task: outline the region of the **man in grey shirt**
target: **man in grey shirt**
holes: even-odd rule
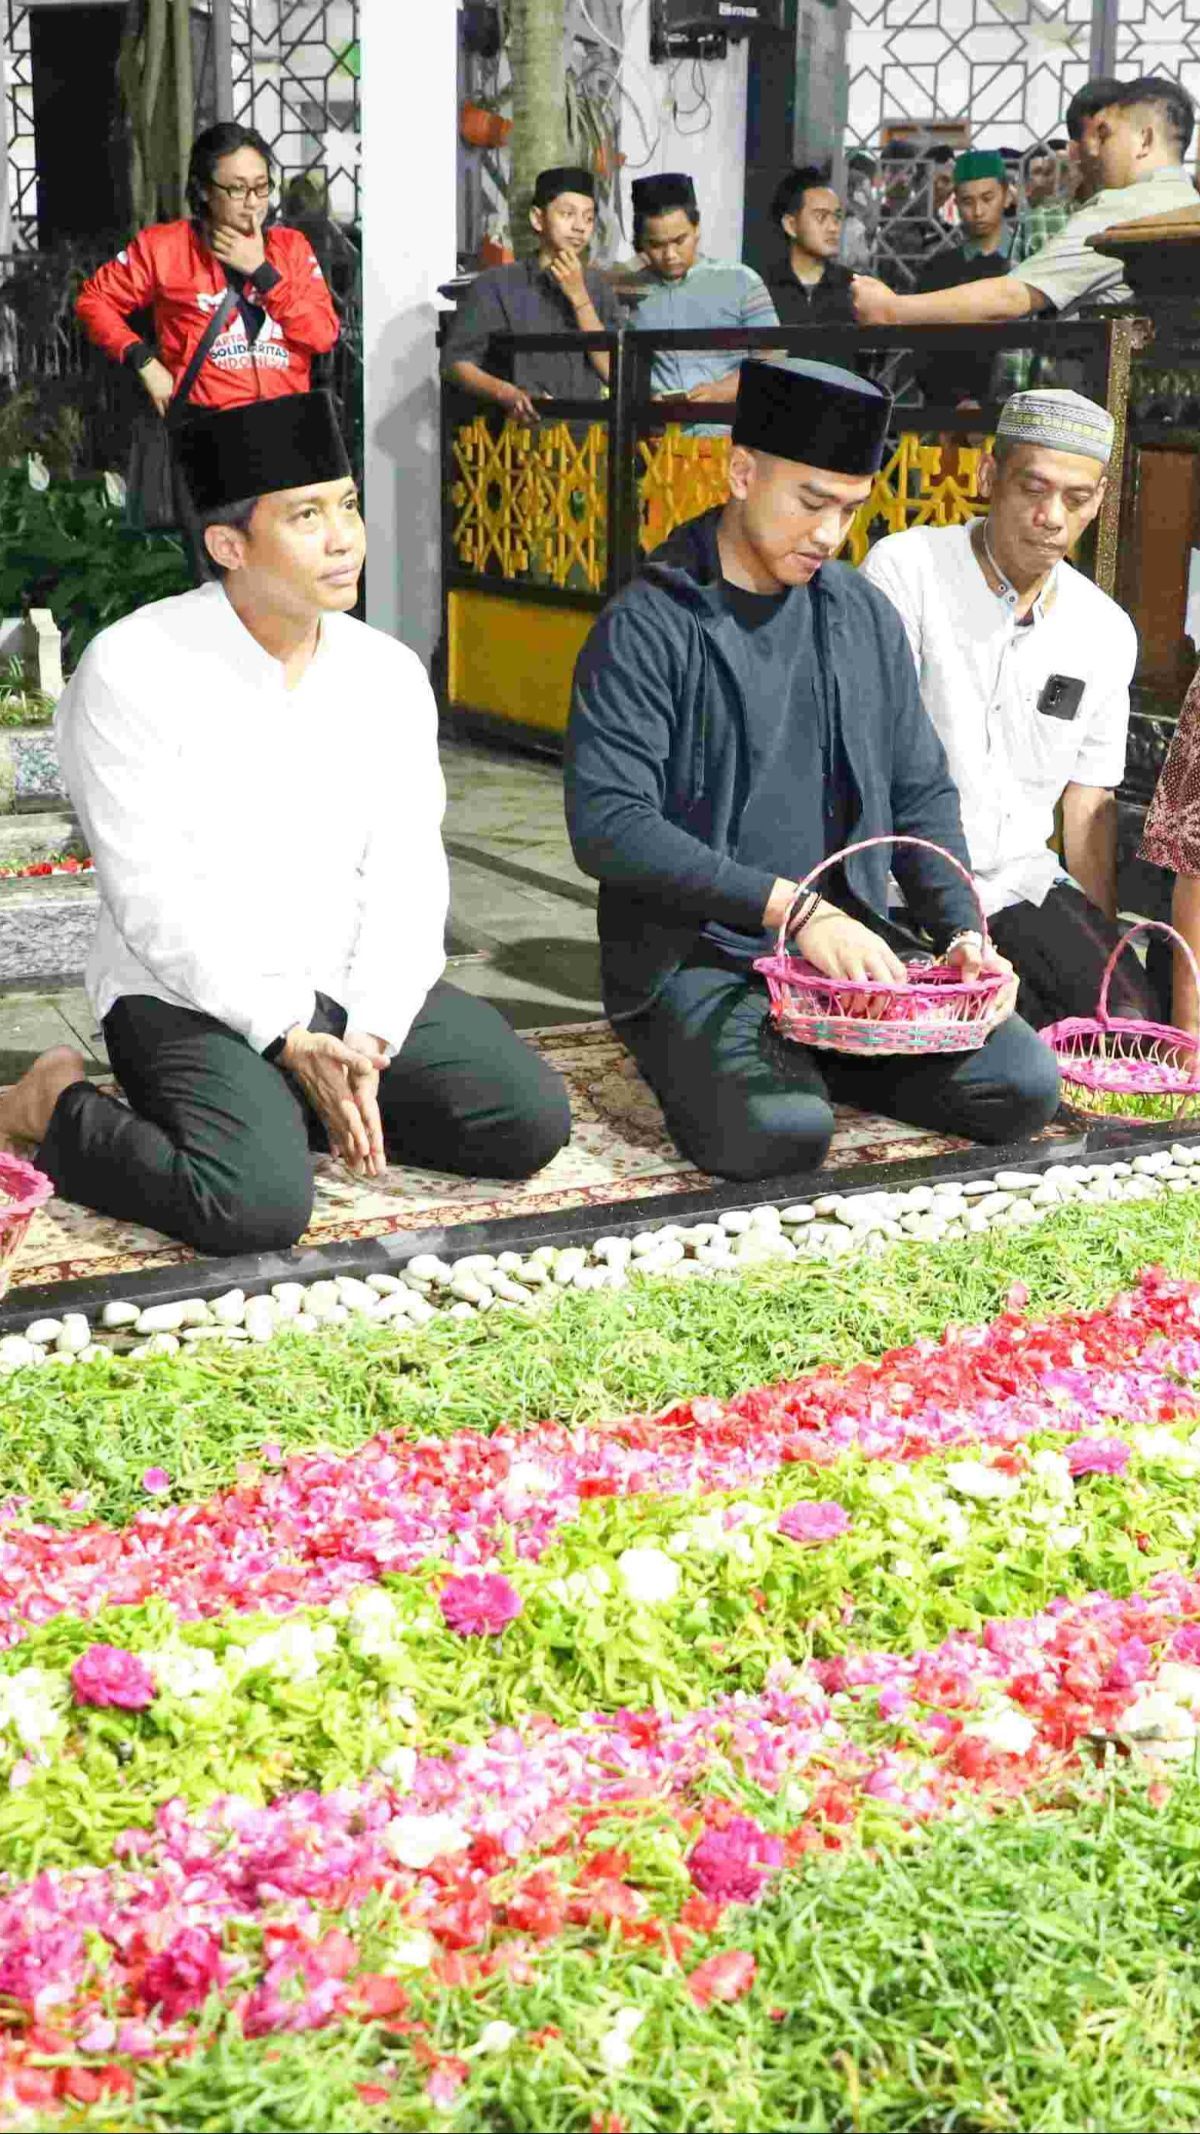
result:
[[[773,299],[758,273],[740,262],[713,260],[700,252],[700,214],[692,179],[686,173],[664,173],[633,181],[634,244],[646,265],[624,288],[637,302],[635,328],[665,332],[700,329],[776,326],[779,322]],[[653,355],[652,392],[655,397],[685,395],[692,400],[732,404],[737,396],[741,357],[726,351],[664,349]]]
[[[610,361],[606,351],[524,349],[504,337],[613,330],[619,321],[618,303],[606,278],[583,262],[595,225],[595,181],[590,171],[567,165],[542,171],[537,180],[529,219],[540,240],[536,258],[490,269],[477,277],[457,311],[447,333],[441,364],[443,377],[523,421],[538,421],[537,401],[547,398],[598,400],[604,393]]]
[[[1194,127],[1194,106],[1181,85],[1165,77],[1146,77],[1122,87],[1094,120],[1095,156],[1101,188],[1071,215],[1064,228],[1008,275],[925,294],[899,295],[871,276],[856,276],[852,292],[857,323],[868,326],[1003,324],[1046,311],[1065,313],[1085,304],[1129,302],[1120,262],[1093,249],[1087,240],[1114,225],[1198,206],[1198,195],[1183,162]]]

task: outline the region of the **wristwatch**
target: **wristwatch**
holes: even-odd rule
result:
[[[943,953],[947,955],[960,946],[970,944],[982,952],[983,946],[983,937],[978,929],[961,929],[955,933],[947,943]]]

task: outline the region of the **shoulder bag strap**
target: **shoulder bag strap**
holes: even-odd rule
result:
[[[230,284],[212,316],[193,354],[170,406],[172,418],[186,405],[195,386],[201,369],[216,339],[236,309],[239,299],[236,289]]]

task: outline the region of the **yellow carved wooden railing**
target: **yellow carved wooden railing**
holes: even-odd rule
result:
[[[499,431],[482,415],[457,428],[452,441],[451,546],[459,567],[481,577],[498,574],[510,582],[597,593],[606,585],[607,427],[549,422],[533,430],[507,420]],[[877,536],[921,524],[948,525],[969,521],[982,511],[976,483],[982,449],[947,446],[906,431],[873,483],[871,494],[856,516],[843,554],[857,565]],[[727,493],[728,438],[691,435],[676,425],[639,442],[640,545],[645,553],[656,547],[676,526],[723,501]]]

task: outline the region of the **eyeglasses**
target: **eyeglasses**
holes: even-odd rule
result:
[[[274,189],[273,182],[269,179],[258,184],[252,185],[239,181],[229,184],[223,184],[212,178],[209,182],[212,188],[221,191],[235,204],[243,204],[248,200],[265,201],[269,199]]]

